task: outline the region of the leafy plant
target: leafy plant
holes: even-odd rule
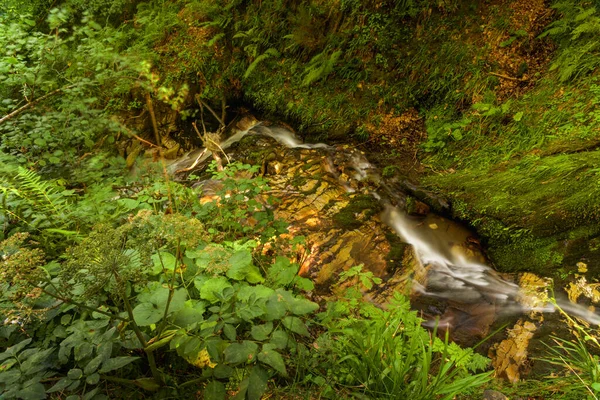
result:
[[[487,366],[488,360],[477,354],[463,350],[456,346],[440,340],[420,326],[422,321],[410,308],[409,301],[397,294],[386,311],[364,303],[358,303],[358,308],[334,302],[323,315],[324,321],[328,328],[328,333],[321,337],[319,345],[335,354],[336,363],[329,371],[329,376],[343,386],[352,387],[362,387],[361,392],[370,398],[406,398],[425,399],[438,398],[451,399],[458,394],[481,385],[490,379],[490,373],[471,374],[468,369],[479,370]],[[356,312],[363,317],[348,315],[348,311]],[[337,319],[345,315],[346,321],[342,322]]]

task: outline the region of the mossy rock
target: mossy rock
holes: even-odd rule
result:
[[[358,194],[351,197],[349,204],[332,217],[334,222],[338,227],[345,229],[358,229],[363,223],[363,221],[383,211],[383,208],[378,200],[370,195]]]

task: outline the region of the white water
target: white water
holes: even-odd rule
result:
[[[384,205],[385,209],[382,215],[382,221],[392,228],[400,237],[413,247],[419,263],[428,269],[426,287],[413,281],[413,289],[424,295],[453,301],[465,304],[494,304],[500,307],[504,314],[517,314],[530,311],[543,312],[553,312],[557,309],[553,304],[534,298],[529,301],[523,301],[524,296],[535,296],[530,294],[524,294],[520,287],[514,283],[503,279],[489,266],[468,260],[463,256],[452,251],[451,243],[422,229],[415,229],[420,222],[412,220],[403,212],[392,206],[376,192],[372,194]],[[290,131],[282,127],[272,126],[268,127],[259,123],[249,130],[238,133],[221,143],[221,148],[226,149],[249,134],[269,136],[288,148],[319,149],[341,151],[322,143],[312,144],[303,143]],[[369,177],[377,182],[381,182],[381,177],[375,173],[376,170],[361,153],[351,151],[344,155],[353,171],[352,178],[358,181],[362,181]],[[557,300],[557,305],[569,314],[582,318],[592,324],[600,325],[600,316],[583,306],[566,301]],[[181,168],[183,164],[191,165],[201,150],[195,152],[193,156],[187,156],[183,161],[174,163]],[[335,170],[332,161],[328,158],[329,172],[337,178],[339,174]],[[349,192],[355,191],[345,182],[341,182]],[[210,154],[204,154],[203,159],[209,158]],[[527,306],[523,304],[536,304],[536,306]]]
[[[222,150],[226,150],[249,134],[262,135],[271,137],[283,145],[288,148],[295,148],[314,149],[318,148],[327,149],[332,147],[322,143],[312,144],[302,143],[292,132],[282,127],[275,126],[271,127],[263,126],[260,122],[252,127],[246,130],[238,132],[220,143],[219,145]],[[211,151],[206,151],[202,148],[191,151],[169,165],[167,169],[171,175],[190,166],[195,162],[200,165],[213,155]]]

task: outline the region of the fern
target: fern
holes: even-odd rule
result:
[[[29,226],[38,228],[51,226],[56,228],[65,218],[69,209],[69,196],[71,192],[65,190],[54,181],[45,180],[35,172],[22,167],[4,163],[0,168],[0,212],[11,219],[15,219]]]
[[[265,60],[269,58],[275,57],[279,57],[280,53],[275,49],[273,48],[269,48],[266,52],[262,54],[255,58],[255,59],[248,67],[244,74],[244,79],[247,79],[249,76],[254,70],[258,65],[260,63]]]
[[[313,83],[327,77],[333,70],[338,60],[342,53],[342,51],[336,51],[329,56],[325,54],[325,52],[319,54],[311,59],[305,71],[305,76],[303,80],[303,86],[308,86]]]
[[[600,65],[600,42],[597,38],[600,34],[600,18],[595,7],[584,8],[576,5],[576,2],[559,2],[552,7],[561,13],[562,17],[550,24],[548,28],[540,37],[552,37],[560,43],[561,49],[558,56],[549,69],[556,70],[560,81],[564,82],[576,79],[592,72]]]

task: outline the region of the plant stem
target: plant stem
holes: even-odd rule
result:
[[[111,318],[123,321],[130,321],[127,319],[119,316],[84,304],[71,299],[65,298],[61,296],[51,292],[45,289],[35,285],[32,285],[41,289],[43,293],[63,302],[69,304],[86,309],[90,311],[95,312],[111,317]]]

